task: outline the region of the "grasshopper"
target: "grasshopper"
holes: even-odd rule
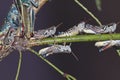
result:
[[[101,48],[100,48],[99,52],[100,50],[100,52],[105,50],[113,46],[120,46],[120,40],[109,40],[107,41],[100,41],[95,43],[95,46],[98,47],[103,47]]]

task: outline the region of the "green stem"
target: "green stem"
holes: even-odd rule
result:
[[[22,60],[22,54],[20,50],[19,53],[19,60],[18,67],[16,75],[15,80],[18,80],[19,75],[21,66]]]
[[[39,54],[39,53],[34,50],[30,48],[28,50],[35,54],[36,55],[48,64],[53,68],[59,73],[63,76],[68,80],[76,80],[76,78],[75,78],[69,74],[66,74],[62,71],[49,61],[40,55]]]
[[[113,40],[120,40],[120,33],[118,34],[104,34],[90,35],[79,35],[68,37],[54,38],[47,38],[42,40],[38,40],[30,41],[28,45],[30,46],[28,47],[43,45],[48,44],[61,43],[67,42],[65,43],[72,42],[86,42],[99,41],[103,41],[112,39]]]
[[[85,7],[82,3],[77,0],[74,0],[77,4],[85,10],[93,19],[95,19],[96,22],[100,25],[102,25],[100,21],[97,19],[99,18],[97,18]]]

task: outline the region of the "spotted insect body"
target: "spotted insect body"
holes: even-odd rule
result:
[[[40,50],[39,49],[39,54],[43,56],[44,57],[46,57],[52,54],[61,53],[72,53],[72,55],[76,58],[74,59],[79,60],[77,56],[72,52],[70,45],[52,45],[52,46],[44,48]]]
[[[83,22],[79,23],[76,27],[76,25],[72,28],[68,29],[66,32],[62,32],[62,33],[56,36],[57,37],[62,37],[69,36],[73,36],[78,34],[82,32],[85,26],[85,22]]]
[[[54,35],[56,31],[57,27],[53,26],[52,27],[45,29],[39,30],[34,32],[34,36],[30,39],[41,39]]]
[[[109,33],[115,32],[117,24],[115,23],[111,23],[107,25],[98,26],[94,26],[89,24],[86,24],[84,29],[83,30],[84,33],[92,34],[96,34]]]
[[[55,35],[57,29],[62,23],[58,24],[57,26],[53,26],[49,28],[40,30],[34,32],[34,36],[30,38],[33,39],[41,39],[53,36],[54,35]]]
[[[39,53],[41,55],[44,57],[46,57],[52,54],[57,53],[71,53],[71,49],[70,46],[66,45],[67,46],[61,45],[52,45],[54,46],[47,47],[40,50]]]
[[[76,35],[80,33],[92,34],[96,34],[109,33],[115,32],[117,24],[115,23],[111,23],[107,25],[98,26],[94,26],[90,24],[86,24],[84,21],[80,23],[76,26],[76,25],[73,27],[69,29],[65,32],[62,32],[58,35],[55,37],[63,37],[68,36],[72,36]]]

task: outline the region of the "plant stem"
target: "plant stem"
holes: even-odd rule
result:
[[[67,74],[62,71],[49,61],[40,55],[39,54],[39,53],[34,50],[30,48],[28,50],[35,54],[36,55],[48,64],[53,68],[59,73],[63,76],[68,80],[75,80],[77,79],[72,76],[73,75]]]
[[[81,7],[83,8],[81,9],[83,9],[94,19],[95,19],[96,22],[101,26],[102,25],[100,21],[99,22],[98,18],[93,15],[82,3],[77,0],[73,0]]]
[[[111,40],[109,39],[116,40],[120,40],[120,33],[116,34],[104,34],[90,35],[79,35],[68,37],[54,38],[48,38],[40,40],[31,40],[28,44],[29,47],[37,46],[41,45],[50,44],[58,43],[62,43],[67,42],[65,43],[72,42],[87,42],[98,41]]]
[[[16,75],[15,80],[18,80],[19,75],[21,66],[22,60],[22,54],[20,50],[19,53],[19,58],[18,67]]]

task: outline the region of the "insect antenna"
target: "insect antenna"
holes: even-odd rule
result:
[[[71,50],[71,53],[76,60],[79,61],[79,59],[75,54],[75,52],[74,54]],[[70,43],[69,45],[70,47],[72,43]],[[66,44],[65,42],[64,45]]]
[[[120,24],[120,21],[116,23],[117,25]]]
[[[60,25],[64,24],[62,22],[60,23],[56,26],[56,30],[59,26],[60,28]],[[51,34],[51,37],[55,37],[54,38],[54,43],[56,43],[55,38],[56,40],[55,34],[52,36]]]
[[[60,25],[64,24],[62,22],[60,23],[56,26],[56,28],[60,27]]]
[[[79,61],[79,58],[74,54],[76,53],[71,52],[71,53],[76,60]]]

